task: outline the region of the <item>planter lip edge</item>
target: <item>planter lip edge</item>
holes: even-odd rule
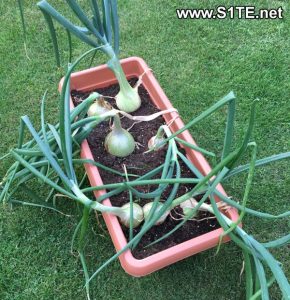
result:
[[[72,78],[78,77],[84,75],[95,72],[100,71],[104,69],[108,68],[107,64],[103,64],[101,65],[87,69],[80,70],[78,71],[72,72],[71,77]],[[151,70],[148,66],[143,58],[136,56],[132,56],[128,57],[120,59],[120,62],[121,64],[133,62],[137,62],[143,66],[146,71],[149,70]],[[62,86],[65,76],[64,76],[60,79],[58,87],[58,91],[61,91]]]
[[[167,263],[161,266],[156,269],[150,271],[144,272],[144,264],[151,264],[155,262],[149,262],[164,254],[168,254],[174,250],[174,251],[182,247],[187,246],[190,248],[189,244],[193,241],[198,241],[204,237],[209,237],[215,240],[219,237],[222,231],[221,227],[210,232],[201,235],[163,250],[157,253],[151,255],[142,259],[138,259],[134,257],[130,249],[126,250],[119,258],[123,267],[128,274],[138,277],[145,276],[151,273],[182,259],[198,253],[213,247],[212,245],[208,247],[203,248],[203,250],[190,254],[184,255],[171,263]],[[99,66],[88,69],[83,70],[72,73],[72,77],[76,78],[83,75],[96,72],[108,68],[106,64],[104,64]],[[120,59],[121,64],[133,62],[137,62],[142,65],[145,70],[151,70],[146,63],[143,58],[136,56]],[[235,208],[230,208],[228,214],[232,220],[236,220],[239,216]],[[117,251],[119,251],[118,246],[114,243],[116,242],[111,233],[105,217],[108,214],[103,214],[107,226],[115,247]],[[86,170],[88,168],[92,170],[98,170],[98,168],[94,166],[90,165],[85,166]],[[63,83],[64,77],[62,77],[59,83],[59,90],[60,92]],[[158,83],[157,79],[155,77],[152,73],[147,74],[152,78]],[[109,215],[109,218],[114,219],[120,225],[117,217]],[[125,244],[119,241],[121,247],[127,244],[127,241],[123,233],[125,240]],[[221,189],[221,192],[226,195],[224,190],[221,185],[217,188]],[[111,204],[108,198],[104,202],[107,206],[109,202]],[[83,144],[88,142],[85,140],[82,145],[82,153],[83,151]],[[162,91],[164,93],[161,87],[158,84],[158,86]],[[87,143],[88,150],[91,152]],[[229,240],[226,236],[225,241]],[[203,244],[200,240],[199,245]]]

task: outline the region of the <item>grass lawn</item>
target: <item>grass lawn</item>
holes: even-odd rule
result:
[[[258,21],[236,20],[177,20],[175,10],[179,7],[200,7],[213,8],[217,5],[243,5],[249,1],[201,1],[118,0],[121,26],[121,57],[142,56],[152,69],[168,97],[179,111],[185,122],[197,115],[232,89],[238,97],[238,109],[236,123],[236,138],[243,134],[249,115],[249,109],[253,99],[259,98],[254,138],[258,144],[258,158],[290,150],[290,19],[289,14],[290,6],[287,0],[282,1],[260,0],[258,6],[262,8],[282,6],[285,11],[283,20],[262,20]],[[78,259],[70,254],[70,240],[78,220],[78,210],[67,200],[61,198],[58,202],[60,208],[76,217],[68,218],[52,212],[33,208],[15,206],[13,210],[0,205],[0,299],[6,300],[45,299],[85,299],[84,282],[81,265]],[[19,116],[28,114],[35,125],[39,125],[41,95],[48,89],[47,116],[50,123],[57,119],[57,85],[64,73],[68,51],[64,32],[59,30],[60,43],[63,61],[60,70],[55,67],[52,45],[42,16],[35,5],[36,0],[26,0],[25,7],[28,30],[28,59],[25,55],[21,31],[21,24],[15,1],[0,1],[0,8],[0,126],[1,130],[0,157],[16,145]],[[126,274],[117,261],[110,265],[91,285],[92,299],[244,299],[244,276],[240,276],[242,257],[240,250],[233,243],[223,246],[216,257],[214,249],[194,256],[144,278],[134,278]],[[275,214],[289,210],[290,180],[290,159],[257,170],[249,202],[250,207]],[[225,110],[192,129],[192,134],[201,146],[220,154],[222,148],[225,120]],[[97,225],[95,218],[91,216],[91,228],[87,241],[86,252],[89,258],[89,269],[92,273],[98,266],[115,253],[111,240]],[[245,217],[244,228],[249,231],[260,241],[272,240],[288,233],[290,225],[288,220],[268,221]],[[245,182],[245,175],[229,180],[225,187],[229,195],[241,200]],[[289,248],[271,251],[283,264],[286,272],[290,278]],[[34,187],[42,197],[47,193],[48,189],[39,182],[34,182]],[[87,48],[75,40],[74,59]],[[0,179],[12,161],[8,159],[0,162]],[[282,299],[276,285],[271,288],[271,299]],[[99,54],[94,64],[104,63],[106,58]],[[65,6],[54,0],[50,2],[60,8]],[[27,195],[19,193],[18,198],[26,201]]]

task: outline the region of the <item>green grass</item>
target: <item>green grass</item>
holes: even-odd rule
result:
[[[236,122],[237,138],[242,135],[249,116],[249,109],[253,99],[260,98],[255,129],[255,138],[258,144],[258,158],[290,150],[290,103],[289,99],[290,77],[290,25],[288,1],[259,1],[260,8],[283,6],[285,19],[276,21],[215,20],[181,21],[176,19],[175,8],[180,7],[192,7],[193,1],[121,0],[119,7],[121,26],[121,57],[142,56],[152,69],[168,97],[179,111],[184,121],[188,121],[230,90],[234,90],[238,97],[238,113]],[[82,299],[86,296],[83,287],[84,282],[81,265],[78,259],[70,254],[70,240],[78,217],[68,218],[49,211],[17,206],[13,210],[0,206],[0,299]],[[40,101],[42,94],[48,88],[47,117],[52,123],[57,117],[57,85],[65,70],[65,63],[68,53],[64,32],[58,31],[61,41],[60,46],[63,51],[63,68],[55,68],[52,46],[42,15],[35,6],[36,1],[25,1],[28,32],[28,53],[30,60],[25,55],[22,38],[20,17],[16,7],[16,1],[0,3],[1,30],[0,35],[0,124],[1,132],[0,157],[16,144],[19,116],[29,114],[34,124],[39,125]],[[206,251],[143,278],[134,278],[126,274],[117,260],[92,283],[91,291],[94,299],[244,299],[244,277],[239,278],[243,260],[239,250],[234,244],[230,243],[221,248],[219,255],[215,256],[215,250]],[[249,206],[276,214],[289,209],[290,175],[290,160],[259,169],[256,173],[254,184],[250,195]],[[102,262],[114,254],[114,248],[107,234],[100,230],[92,215],[86,250],[89,260],[89,268],[91,272]],[[193,135],[200,145],[212,151],[221,152],[223,141],[225,114],[221,112],[192,130]],[[258,240],[265,241],[279,237],[289,232],[290,224],[285,220],[270,222],[247,217],[244,222],[244,228],[252,233]],[[240,201],[246,180],[244,175],[233,179],[224,186],[229,194]],[[196,7],[214,7],[218,5],[245,5],[245,1],[201,1],[194,1]],[[289,248],[271,251],[284,265],[285,272],[290,276]],[[68,199],[60,199],[58,207],[76,216],[78,212]],[[74,40],[75,47],[74,58],[79,55],[87,48]],[[0,161],[0,173],[2,178],[11,161]],[[281,299],[278,289],[275,285],[271,290],[271,299]],[[47,190],[36,182],[33,187],[43,196]],[[105,63],[105,58],[99,54],[95,64]],[[18,198],[25,200],[26,196],[19,193]]]

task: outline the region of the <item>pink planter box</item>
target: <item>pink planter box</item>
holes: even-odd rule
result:
[[[137,277],[144,276],[197,253],[216,246],[219,240],[219,237],[223,231],[222,229],[217,229],[167,249],[143,259],[135,259],[129,249],[120,256],[120,262],[125,271],[129,274]],[[143,84],[150,95],[153,103],[161,110],[171,108],[172,106],[156,79],[143,59],[136,57],[131,57],[126,59],[120,60],[127,78],[137,77],[147,71],[143,78]],[[108,86],[117,82],[113,73],[105,64],[98,67],[78,72],[72,74],[71,83],[71,90],[86,91]],[[103,216],[115,247],[117,251],[121,250],[127,243],[127,242],[117,217],[107,214],[103,214]],[[201,153],[188,149],[186,154],[190,160],[199,170],[204,175],[209,173],[211,169],[208,163]],[[97,167],[85,163],[85,168],[92,186],[101,185],[103,184]],[[81,154],[82,158],[93,159],[93,156],[86,140],[82,145]],[[171,127],[173,132],[178,130],[184,126],[180,118],[176,118]],[[189,132],[185,131],[179,137],[191,143],[195,143]],[[234,221],[238,219],[238,215],[235,209],[229,209],[228,216]],[[168,122],[178,115],[176,112],[164,115],[165,122]],[[97,191],[94,195],[97,197],[105,193],[105,191]],[[103,204],[111,206],[110,200],[106,199]],[[220,184],[217,189],[225,194],[225,192]],[[225,237],[224,242],[228,241],[229,237]],[[58,88],[61,89],[62,80]]]

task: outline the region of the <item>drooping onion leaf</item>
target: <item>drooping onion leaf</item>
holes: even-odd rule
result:
[[[56,62],[57,66],[60,67],[60,55],[58,43],[57,37],[55,29],[51,15],[47,13],[46,12],[44,9],[41,9],[42,12],[46,22],[48,22],[47,23],[51,37],[53,45]]]
[[[117,1],[115,0],[109,0],[110,2],[111,9],[112,27],[114,35],[114,50],[117,56],[119,55],[119,35],[119,22],[117,10]]]
[[[283,159],[290,158],[290,151],[288,152],[282,153],[275,155],[270,156],[257,160],[255,164],[256,167],[262,166],[268,164],[272,162],[278,161]],[[246,165],[239,166],[233,169],[225,178],[225,180],[232,176],[236,175],[240,173],[248,170],[250,166],[250,164],[244,164]]]
[[[21,19],[22,27],[23,32],[24,42],[26,42],[27,36],[26,23],[25,25],[24,12],[23,7],[22,0],[17,0],[19,10]]]
[[[84,42],[93,47],[97,47],[99,46],[97,42],[90,38],[83,32],[77,27],[64,17],[49,4],[46,0],[43,0],[37,3],[38,6],[42,11],[44,13],[51,16],[53,18],[57,21],[65,28],[68,30],[77,37]]]
[[[103,25],[107,39],[108,43],[111,44],[112,40],[112,35],[111,20],[111,16],[110,5],[109,0],[102,0],[103,16]]]
[[[104,30],[100,14],[99,6],[98,5],[97,0],[90,0],[91,8],[92,11],[94,15],[93,17],[93,21],[94,25],[99,32],[102,37],[106,38],[106,36],[104,34]]]
[[[225,136],[224,143],[223,151],[222,155],[222,159],[228,155],[230,153],[231,149],[234,130],[235,108],[236,102],[236,101],[234,98],[232,101],[228,102],[228,110],[227,119]]]
[[[79,19],[84,25],[87,29],[91,31],[100,41],[101,43],[105,43],[106,42],[98,31],[93,25],[93,24],[88,18],[82,9],[75,0],[66,0],[66,1],[70,7]]]
[[[66,29],[66,31],[68,39],[69,56],[68,62],[71,63],[72,59],[72,42],[71,35],[70,31]]]

